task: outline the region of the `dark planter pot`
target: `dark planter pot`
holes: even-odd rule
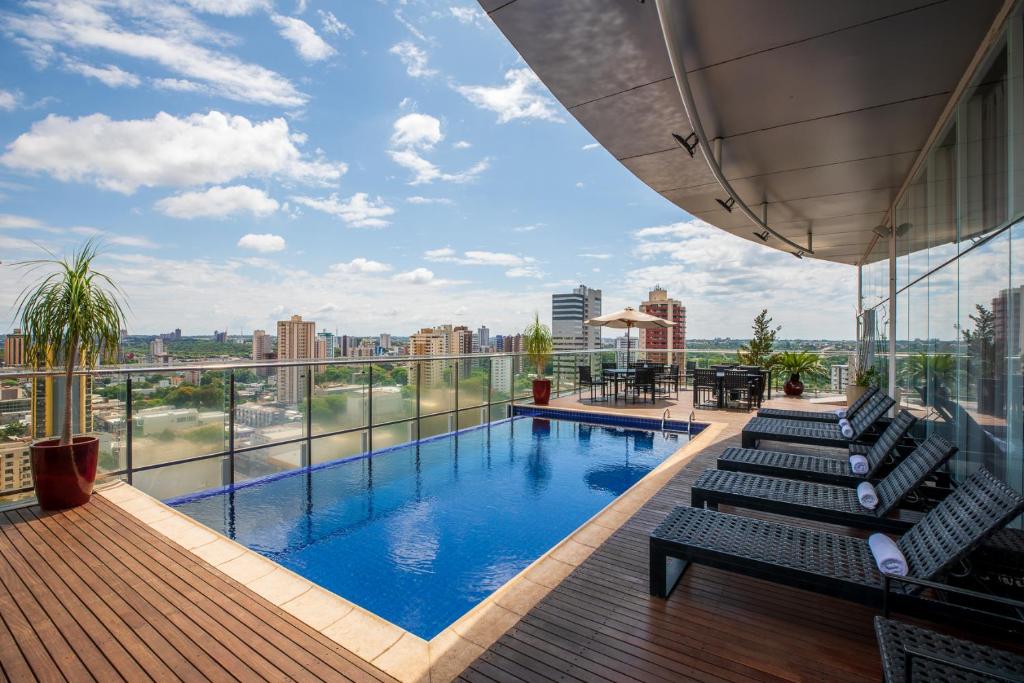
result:
[[[533,379],[532,388],[534,404],[539,405],[547,405],[549,401],[551,392],[551,381],[547,379]]]
[[[792,396],[794,397],[802,395],[804,390],[804,386],[800,379],[798,374],[791,374],[790,378],[784,385],[784,391],[787,396]]]
[[[61,510],[86,504],[92,494],[98,463],[99,439],[93,436],[76,436],[71,445],[61,446],[58,439],[49,439],[32,444],[30,448],[35,490],[40,507],[45,510]]]

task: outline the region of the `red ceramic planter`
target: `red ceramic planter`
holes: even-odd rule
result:
[[[534,379],[532,386],[534,404],[539,405],[547,405],[550,399],[551,387],[551,381],[547,379]]]
[[[803,392],[804,386],[797,374],[792,374],[789,380],[783,386],[785,394],[788,396],[800,396]]]
[[[58,439],[49,439],[35,443],[30,448],[35,490],[40,507],[45,510],[61,510],[85,504],[90,498],[95,480],[98,461],[99,439],[93,436],[76,436],[71,445],[61,446]]]

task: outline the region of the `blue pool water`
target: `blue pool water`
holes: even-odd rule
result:
[[[298,471],[226,492],[221,491],[170,502],[180,511],[280,563],[308,579],[425,639],[430,639],[560,541],[680,447],[687,436],[532,417],[518,417],[503,422],[322,467]]]

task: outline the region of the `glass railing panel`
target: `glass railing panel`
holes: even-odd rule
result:
[[[447,433],[455,429],[454,413],[444,415],[437,415],[420,419],[420,438],[423,439],[438,435]]]
[[[460,409],[484,405],[488,398],[488,377],[489,363],[484,359],[463,358],[459,360],[459,396],[458,405]]]
[[[409,382],[410,369],[406,363],[375,363],[373,367],[372,418],[374,425],[402,420],[413,419],[416,415],[416,393],[415,386]]]
[[[149,495],[162,500],[194,493],[223,486],[229,481],[230,458],[221,456],[191,462],[166,466],[133,474],[133,485]]]
[[[99,473],[118,471],[127,468],[127,386],[126,377],[121,375],[101,375],[93,378],[89,407],[91,411],[92,432],[99,438],[99,458],[98,469]]]
[[[478,426],[486,422],[488,416],[486,408],[478,407],[459,411],[458,420],[458,429],[465,429]]]
[[[368,388],[369,382],[369,364],[358,365],[314,366],[314,382],[312,390],[312,435],[323,434],[367,426],[369,418]]]
[[[306,372],[304,368],[263,369],[233,369],[235,392],[234,428],[234,448],[239,449],[261,446],[306,437],[306,420],[304,410],[306,390]]]
[[[454,377],[454,362],[444,360],[418,361],[418,370],[420,414],[427,415],[450,411],[455,408]]]
[[[353,457],[363,454],[367,438],[366,430],[317,438],[312,439],[312,465]]]
[[[222,452],[228,449],[229,374],[223,371],[194,369],[132,376],[132,440],[133,466],[137,468],[160,463],[172,462],[197,456]]]
[[[305,466],[305,451],[308,444],[304,441],[299,443],[284,444],[276,445],[236,454],[234,460],[234,479],[236,483],[252,479],[257,479],[289,471]]]
[[[375,452],[398,445],[408,443],[415,440],[415,420],[414,420],[373,428],[372,439],[372,447]]]
[[[489,358],[491,381],[491,403],[511,400],[514,377],[513,371],[517,360],[511,356],[502,356]]]

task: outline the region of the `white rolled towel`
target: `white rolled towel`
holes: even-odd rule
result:
[[[839,428],[843,436],[848,439],[852,439],[854,435],[854,432],[848,420],[844,419],[839,420]]]
[[[853,473],[862,476],[867,474],[869,470],[869,462],[865,456],[861,455],[850,455],[849,460],[850,468]]]
[[[876,490],[870,482],[865,481],[859,484],[856,490],[859,501],[862,506],[870,510],[874,510],[878,504],[878,496]]]
[[[908,567],[906,559],[896,543],[886,535],[879,533],[869,535],[868,544],[879,570],[883,573],[899,576],[906,576],[908,572]]]
[[[838,418],[842,419],[846,418],[847,412],[845,409],[836,409],[835,412]]]

